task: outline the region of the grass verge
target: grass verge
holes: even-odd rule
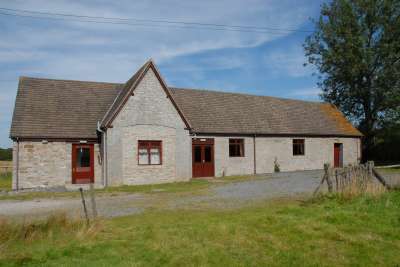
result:
[[[212,180],[204,179],[193,179],[187,182],[178,182],[158,184],[142,185],[134,185],[128,186],[128,185],[112,187],[108,187],[103,189],[96,189],[96,195],[106,195],[111,196],[126,193],[168,193],[185,192],[192,193],[206,189],[213,183],[227,183],[236,182],[254,179],[258,179],[258,177],[252,176],[229,176],[222,178],[213,178]],[[5,195],[0,195],[0,200],[27,200],[45,198],[75,198],[80,196],[78,191],[69,191],[67,192],[22,192],[17,194]],[[5,183],[4,187],[8,187],[8,182],[11,183],[11,176],[9,177]],[[12,188],[10,183],[9,188]]]
[[[396,167],[384,168],[379,168],[378,166],[378,169],[377,167],[378,171],[385,173],[390,173],[399,174],[400,176],[400,167]]]
[[[12,186],[12,174],[11,172],[7,172],[5,173],[1,173],[0,176],[0,192],[1,190],[5,190],[7,191],[11,190]]]
[[[393,191],[374,197],[363,196],[348,200],[334,196],[325,196],[305,202],[265,202],[253,207],[234,210],[196,210],[150,211],[140,215],[116,218],[104,221],[102,230],[91,238],[77,239],[76,235],[66,235],[62,232],[53,232],[52,236],[39,239],[26,245],[26,240],[16,239],[0,250],[0,265],[17,266],[22,262],[26,265],[37,266],[159,266],[339,266],[396,266],[400,261],[400,208],[400,191]]]

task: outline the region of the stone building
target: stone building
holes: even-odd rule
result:
[[[326,162],[336,166],[358,163],[361,157],[361,135],[332,104],[269,97],[201,90],[172,88],[167,86],[153,61],[149,60],[124,84],[45,79],[21,77],[17,94],[10,135],[13,141],[14,164],[13,189],[64,186],[70,188],[93,181],[97,187],[184,181],[199,177],[272,173],[279,164],[280,171],[321,169]]]

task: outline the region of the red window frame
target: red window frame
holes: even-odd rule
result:
[[[305,139],[293,139],[293,156],[304,156],[305,154]]]
[[[243,157],[245,156],[244,143],[244,139],[238,139],[230,138],[229,141],[229,157]],[[231,152],[231,148],[233,149]]]
[[[162,165],[162,141],[156,140],[139,140],[138,143],[137,155],[137,159],[138,165]],[[151,161],[150,150],[153,148],[158,148],[160,153],[160,162],[156,164],[151,163]],[[139,160],[139,150],[142,149],[146,149],[147,151],[148,159],[148,163],[146,164],[140,163]]]

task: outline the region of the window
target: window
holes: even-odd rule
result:
[[[76,167],[90,167],[90,148],[85,147],[81,147],[77,149],[76,150]]]
[[[229,156],[232,157],[244,157],[244,139],[229,139]]]
[[[304,139],[293,139],[293,154],[294,156],[301,155],[305,155],[305,144]]]
[[[138,141],[138,164],[141,165],[161,165],[162,163],[162,145],[161,141],[140,141],[142,140]]]
[[[201,146],[194,146],[194,162],[198,163],[202,163],[201,162],[202,155]]]

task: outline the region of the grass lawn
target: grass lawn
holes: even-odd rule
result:
[[[400,262],[400,191],[392,191],[377,198],[361,197],[351,200],[341,200],[334,197],[302,202],[292,200],[264,202],[252,207],[233,210],[204,210],[148,211],[142,214],[105,220],[88,230],[81,224],[75,227],[70,225],[55,228],[50,224],[27,227],[24,231],[7,229],[16,225],[4,223],[0,228],[0,265],[9,266],[18,266],[22,264],[36,266],[275,266],[397,266]],[[11,239],[9,232],[16,233]]]
[[[0,191],[3,190],[11,190],[12,182],[12,173],[10,172],[6,172],[8,173],[1,173],[0,176]]]

